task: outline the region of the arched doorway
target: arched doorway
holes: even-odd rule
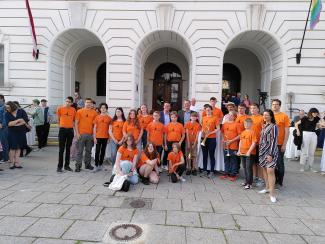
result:
[[[171,109],[176,111],[181,109],[182,105],[182,74],[180,69],[175,64],[171,63],[163,63],[156,69],[153,82],[153,90],[152,109],[160,111],[163,109],[163,102],[167,102],[171,103]]]
[[[241,76],[241,82],[240,91],[243,95],[248,94],[251,100],[258,103],[260,102],[259,93],[261,91],[267,93],[268,96],[267,105],[272,98],[279,98],[283,100],[285,97],[285,85],[283,81],[284,74],[283,71],[284,61],[282,48],[276,39],[270,34],[264,31],[256,30],[252,31],[246,31],[241,33],[234,37],[228,45],[224,55],[223,64],[223,75],[226,75],[228,63],[234,65],[239,69]]]
[[[96,100],[104,98],[96,96],[96,74],[97,70],[102,63],[106,61],[106,51],[100,39],[93,33],[85,29],[68,29],[59,34],[51,43],[48,62],[48,98],[51,104],[54,105],[62,104],[64,97],[73,95],[74,91],[79,89],[79,91],[83,97],[91,97]]]
[[[233,94],[239,92],[240,92],[241,86],[241,74],[239,69],[236,65],[229,63],[224,63],[223,68],[223,76],[222,81],[223,79],[222,90],[222,95],[224,96],[227,94]]]

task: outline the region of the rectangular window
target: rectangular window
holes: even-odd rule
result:
[[[0,45],[0,86],[4,86],[4,46],[2,45]]]

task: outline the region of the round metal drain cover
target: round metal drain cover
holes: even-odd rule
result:
[[[142,235],[143,231],[141,227],[137,225],[133,224],[122,224],[116,226],[109,231],[109,234],[114,240],[119,241],[125,241],[125,242],[137,239],[138,238]]]
[[[130,206],[134,208],[142,208],[146,205],[145,201],[144,201],[140,199],[136,199],[138,200],[133,200],[135,201],[130,202]]]

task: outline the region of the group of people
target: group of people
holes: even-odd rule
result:
[[[171,103],[165,102],[163,106],[163,111],[155,111],[149,112],[148,107],[144,104],[137,110],[131,109],[126,116],[121,107],[116,108],[112,118],[108,112],[108,107],[107,103],[101,103],[97,108],[94,101],[90,98],[83,99],[76,93],[74,98],[70,96],[66,98],[64,104],[58,107],[56,113],[59,126],[59,156],[57,168],[57,172],[73,171],[70,165],[70,149],[74,147],[76,152],[74,172],[80,172],[84,161],[84,168],[96,172],[102,170],[107,146],[109,144],[111,153],[110,159],[113,165],[113,174],[126,175],[128,180],[132,184],[136,184],[141,180],[143,184],[158,183],[161,171],[165,170],[173,183],[180,181],[186,181],[183,174],[211,178],[217,174],[218,169],[215,155],[219,147],[223,152],[224,169],[220,178],[224,180],[236,181],[239,174],[240,166],[244,169],[245,181],[241,184],[245,190],[251,189],[254,183],[266,186],[260,193],[269,193],[271,202],[276,202],[276,197],[274,191],[276,185],[283,186],[285,170],[284,155],[289,134],[290,121],[288,116],[281,111],[281,101],[277,99],[272,100],[271,107],[260,114],[258,104],[241,102],[237,105],[230,101],[224,104],[225,108],[224,112],[216,106],[218,100],[212,96],[209,103],[204,105],[203,109],[197,108],[195,99],[184,101],[183,109],[179,111],[171,111]],[[4,114],[1,130],[1,144],[4,149],[3,137],[7,138],[10,150],[10,168],[22,168],[18,161],[20,150],[25,148],[26,143],[23,137],[29,129],[27,114],[12,102],[7,102],[5,106],[6,113],[0,110],[0,114]],[[302,147],[301,164],[305,166],[307,161],[312,169],[315,149],[314,145],[317,129],[322,127],[317,108],[311,108],[307,116],[296,121],[296,135],[302,139]],[[47,145],[41,137],[47,134],[49,126],[45,124],[50,122],[52,116],[47,109],[38,106],[40,101],[34,100],[33,116],[39,143],[39,149]],[[95,144],[95,167],[91,163],[91,150]],[[2,129],[8,126],[8,135],[4,136]]]

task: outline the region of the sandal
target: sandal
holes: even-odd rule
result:
[[[14,168],[20,169],[24,168],[20,165],[16,166],[16,164],[14,164]]]
[[[13,166],[10,166],[9,169],[15,169],[15,168],[14,164]]]
[[[105,187],[108,187],[109,186],[111,182],[106,182],[102,185]]]

